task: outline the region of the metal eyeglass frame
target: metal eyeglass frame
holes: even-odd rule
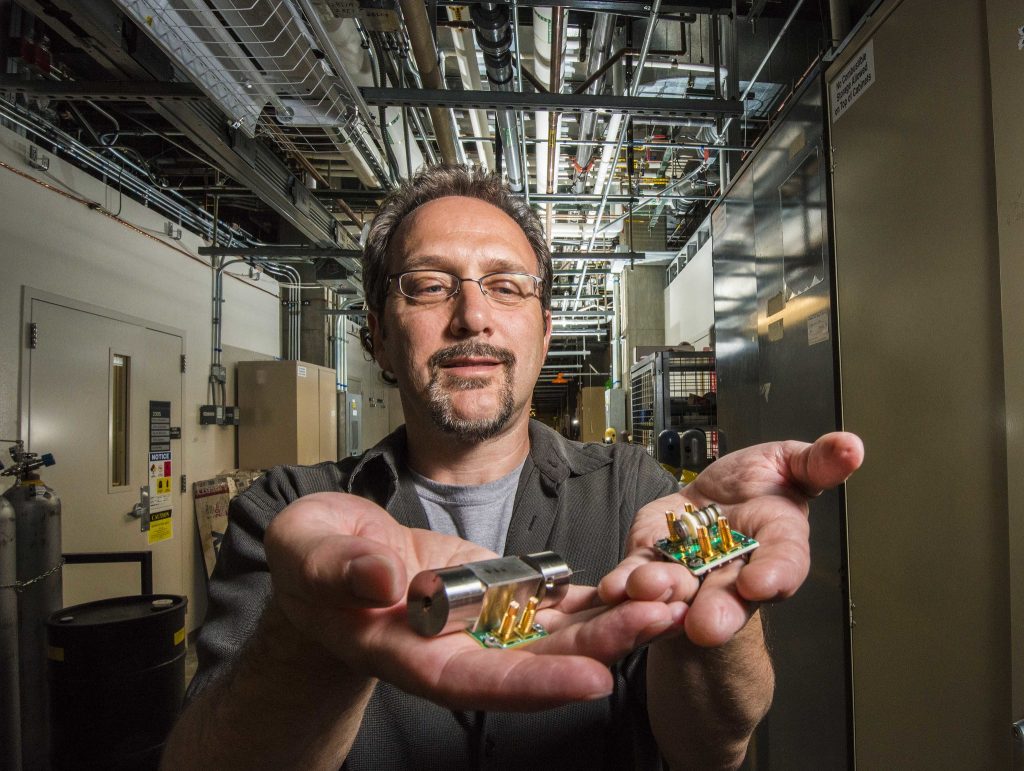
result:
[[[534,297],[541,298],[543,281],[541,277],[524,272],[506,271],[496,271],[477,278],[461,277],[448,271],[436,269],[416,269],[388,275],[385,293],[389,291],[392,281],[397,286],[399,294],[408,299],[425,304],[436,304],[456,296],[461,292],[463,282],[468,281],[477,283],[482,295],[505,307],[514,307],[526,302],[531,297],[523,297],[521,301],[510,303],[498,299],[484,288],[483,282],[490,277],[498,275],[523,276],[533,279],[535,283],[535,293]],[[428,301],[406,294],[402,289],[400,280],[402,276],[417,273],[441,273],[452,277],[456,282],[453,292],[436,301]]]

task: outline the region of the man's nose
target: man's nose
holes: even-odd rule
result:
[[[483,294],[481,285],[476,281],[465,279],[462,283],[459,291],[453,299],[453,306],[452,319],[450,327],[453,335],[460,336],[480,334],[491,330],[493,309],[489,300]]]

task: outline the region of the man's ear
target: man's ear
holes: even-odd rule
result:
[[[373,353],[374,359],[380,368],[387,372],[392,371],[384,342],[386,336],[384,330],[383,322],[375,312],[369,311],[367,314],[367,325],[369,329],[373,348]]]

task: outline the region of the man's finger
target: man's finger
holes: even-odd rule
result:
[[[742,598],[736,590],[736,578],[744,567],[741,561],[734,561],[708,573],[685,618],[684,625],[687,636],[695,644],[704,647],[716,647],[725,643],[744,626],[756,607]]]
[[[822,436],[812,444],[791,455],[789,459],[789,472],[792,479],[808,497],[813,497],[844,482],[862,463],[864,455],[863,443],[856,435],[845,432],[834,432]]]
[[[609,665],[654,639],[679,628],[687,610],[685,603],[643,602],[630,601],[599,611],[592,611],[582,623],[579,618],[552,613],[540,616],[549,629],[550,636],[531,644],[530,650],[543,655],[562,654],[583,655]]]

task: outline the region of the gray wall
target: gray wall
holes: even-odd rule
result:
[[[857,762],[864,768],[1008,768],[1010,764],[1011,677],[1010,651],[1021,647],[1010,638],[1008,582],[1007,449],[1003,342],[1019,350],[1019,327],[1002,317],[993,135],[988,41],[1001,50],[1016,47],[1019,3],[1010,24],[987,29],[983,2],[947,3],[907,0],[886,4],[848,52],[852,56],[870,41],[875,61],[875,81],[833,125],[835,241],[844,426],[864,436],[868,461],[847,488],[853,635],[853,683]],[[1004,75],[1018,84],[1005,98],[1019,103],[1020,53]],[[1017,140],[1004,148],[1019,156],[1020,123],[1012,128]],[[1019,199],[1020,175],[1009,185]],[[1019,306],[1020,296],[1012,296],[1006,310]],[[848,57],[842,58],[829,73],[840,72]]]

